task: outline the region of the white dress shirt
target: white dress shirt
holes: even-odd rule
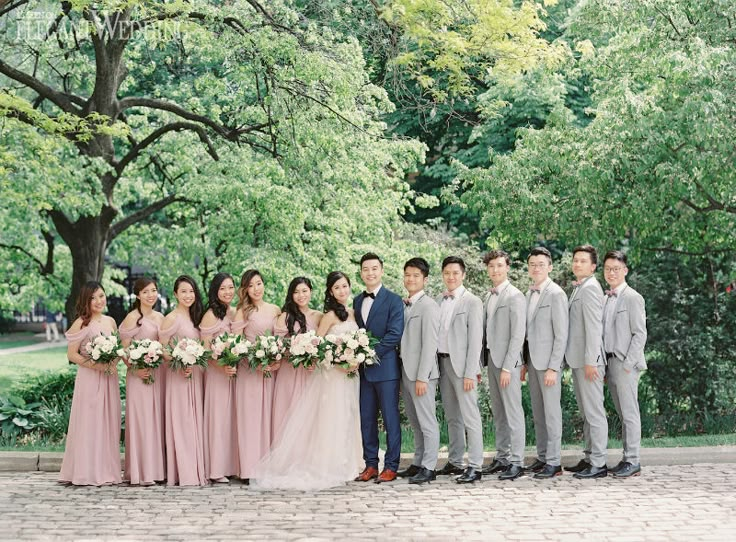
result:
[[[603,329],[604,349],[606,353],[612,353],[614,346],[614,323],[616,307],[620,296],[622,292],[627,286],[626,282],[623,282],[622,284],[612,290],[617,294],[615,297],[606,295],[606,299],[603,313]]]
[[[440,311],[440,329],[438,347],[438,353],[449,353],[448,336],[450,326],[456,305],[460,297],[464,294],[465,290],[464,286],[460,286],[450,293],[451,297],[447,297],[441,302]]]
[[[363,301],[361,307],[361,315],[364,323],[367,323],[368,317],[372,306],[374,302],[373,298],[364,295]],[[383,284],[379,284],[376,289],[368,293],[372,293],[375,295],[377,295],[381,288]]]
[[[540,298],[542,294],[552,280],[548,277],[539,287],[540,292],[531,292],[529,303],[528,312],[528,319],[533,315]]]

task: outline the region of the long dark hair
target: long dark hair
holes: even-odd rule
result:
[[[338,302],[332,293],[331,290],[335,283],[344,277],[351,286],[351,282],[348,276],[339,271],[334,271],[328,274],[326,285],[324,305],[324,312],[334,311],[341,322],[348,320],[349,314],[345,306]]]
[[[147,277],[141,277],[136,280],[133,287],[133,292],[136,297],[136,299],[130,311],[128,312],[138,311],[140,315],[136,322],[136,326],[140,326],[143,316],[140,306],[140,300],[138,296],[142,290],[151,284],[157,285],[155,280],[151,278]]]
[[[195,281],[190,276],[184,275],[180,275],[176,280],[174,284],[174,293],[177,293],[180,284],[186,282],[192,287],[195,295],[195,301],[189,308],[189,312],[190,318],[194,326],[198,328],[204,312],[201,293]]]
[[[295,324],[299,323],[299,330],[303,333],[307,331],[306,317],[299,307],[293,299],[296,288],[301,284],[306,285],[310,291],[313,290],[312,282],[306,277],[300,276],[294,278],[289,284],[284,305],[283,304],[282,310],[286,315],[287,334],[290,336],[295,334]]]
[[[247,292],[251,280],[257,276],[263,280],[263,278],[259,271],[255,269],[248,269],[243,274],[237,292],[239,299],[237,306],[237,309],[243,309],[243,320],[247,322],[249,315],[257,308],[252,302]]]
[[[215,275],[210,285],[208,292],[208,303],[206,309],[211,309],[213,313],[218,319],[223,320],[227,314],[230,305],[228,305],[219,300],[218,293],[223,282],[227,279],[233,280],[232,276],[228,273],[220,272]]]
[[[90,323],[92,315],[91,307],[91,303],[94,293],[99,289],[105,291],[101,283],[97,281],[87,281],[81,288],[76,304],[75,309],[77,317],[82,319],[82,327],[86,327]]]

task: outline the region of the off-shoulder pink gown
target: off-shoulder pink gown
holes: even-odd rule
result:
[[[146,384],[129,369],[126,376],[126,401],[125,458],[124,479],[134,485],[149,484],[166,479],[165,456],[164,406],[165,399],[164,390],[164,376],[168,368],[164,362],[159,367],[153,370],[154,383]],[[139,340],[144,339],[159,340],[159,324],[143,316],[139,325],[133,328],[119,331],[121,339]]]
[[[204,453],[204,417],[203,412],[204,372],[201,367],[195,366],[189,379],[183,376],[180,371],[170,371],[166,379],[165,402],[165,417],[167,485],[205,485],[209,483],[205,468]],[[178,314],[172,327],[160,331],[161,344],[167,344],[173,338],[186,338],[200,339],[200,332],[194,326],[190,319]]]
[[[235,382],[238,377],[230,378],[218,368],[212,366],[207,372],[205,381],[204,410],[205,466],[208,478],[213,480],[238,474],[237,437],[235,419]],[[223,320],[218,320],[216,324],[207,328],[200,328],[201,335],[214,338],[222,333],[231,331],[231,319],[227,314]]]
[[[272,418],[272,440],[276,441],[280,435],[290,407],[298,400],[312,373],[301,367],[296,369],[286,360],[281,366],[274,376],[274,384]],[[314,317],[310,314],[306,319],[307,331],[316,331]],[[274,327],[274,335],[286,336],[288,331],[285,325]],[[301,333],[298,322],[294,326],[295,334]]]
[[[269,451],[271,444],[271,417],[273,398],[274,378],[264,378],[262,371],[252,371],[245,364],[239,368],[236,384],[236,418],[238,442],[238,458],[239,478],[249,479],[256,463]],[[268,333],[273,334],[275,319],[270,312],[253,311],[246,322],[233,322],[232,326],[233,332],[243,331],[246,338],[252,342],[256,336]]]
[[[109,375],[95,369],[79,366],[76,376],[65,449],[59,478],[59,482],[69,482],[75,485],[100,485],[121,483],[120,454],[121,407],[118,378],[117,374]],[[64,334],[70,342],[80,341],[80,354],[82,347],[96,336],[103,334],[108,335],[112,330],[104,329],[96,321],[77,332]]]

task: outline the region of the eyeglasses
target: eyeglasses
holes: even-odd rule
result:
[[[529,268],[536,269],[543,269],[547,267],[549,265],[546,263],[529,263],[528,266]]]
[[[604,267],[604,272],[607,273],[618,273],[622,271],[622,270],[626,268],[622,266],[619,266],[615,267]]]

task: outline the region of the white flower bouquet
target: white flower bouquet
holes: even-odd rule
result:
[[[353,332],[346,332],[338,335],[328,334],[320,346],[320,365],[324,368],[329,368],[335,364],[348,372],[348,377],[355,377],[361,364],[369,366],[379,363],[373,346],[379,343],[377,339],[363,328]]]
[[[157,341],[149,339],[142,339],[138,340],[133,340],[127,349],[120,349],[118,353],[130,362],[130,368],[135,370],[144,369],[155,369],[159,367],[163,359],[163,347],[161,343]],[[155,380],[152,373],[148,378],[143,379],[144,384],[152,384]]]
[[[228,367],[237,367],[242,360],[247,357],[253,346],[251,343],[240,334],[222,333],[213,339],[210,345],[211,353],[211,358],[216,361],[219,366]]]
[[[119,351],[122,347],[119,336],[117,332],[114,332],[109,335],[100,334],[84,345],[84,350],[93,362],[97,364],[109,364],[117,360],[120,356]],[[111,374],[107,368],[104,373]]]
[[[289,361],[294,368],[302,367],[307,368],[315,367],[319,360],[319,347],[325,339],[317,335],[315,331],[311,330],[307,332],[298,334],[291,338],[289,350]]]
[[[260,369],[263,373],[264,378],[272,378],[270,366],[276,363],[283,361],[288,351],[288,340],[280,336],[266,335],[257,336],[250,350],[248,358],[249,365],[252,370]]]
[[[204,348],[203,342],[190,338],[181,338],[176,341],[175,345],[169,347],[171,357],[170,366],[172,370],[183,370],[191,367],[198,366],[206,369],[211,353]],[[187,377],[192,378],[191,374]]]

